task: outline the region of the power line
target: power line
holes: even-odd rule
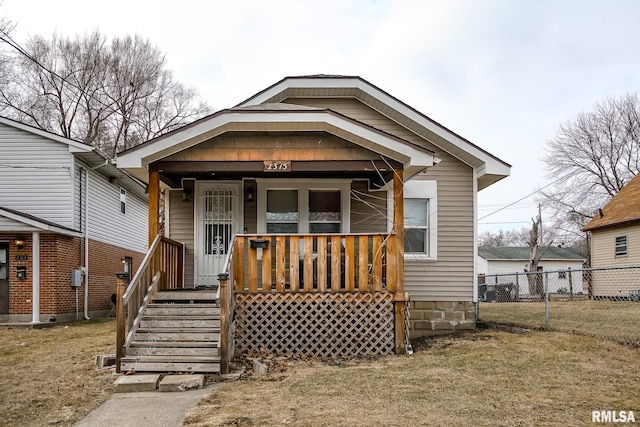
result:
[[[477,220],[479,221],[508,208],[526,199],[552,185],[559,181],[563,180],[576,173],[575,171],[560,177],[546,185],[523,197],[514,202],[509,204],[486,215],[485,215]]]

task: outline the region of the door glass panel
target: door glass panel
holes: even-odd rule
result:
[[[0,280],[7,280],[8,278],[7,253],[7,249],[0,249]]]
[[[267,227],[267,233],[279,233],[294,234],[298,232],[299,215],[298,206],[298,190],[267,190],[267,210],[266,215]]]

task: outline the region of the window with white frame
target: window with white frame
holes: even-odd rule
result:
[[[617,236],[615,239],[615,256],[618,257],[627,256],[628,254],[628,247],[627,236]]]
[[[258,233],[279,234],[336,233],[349,232],[349,201],[351,180],[336,179],[320,180],[303,179],[299,180],[265,179],[258,179],[257,203],[258,223]]]
[[[126,214],[126,190],[122,188],[120,188],[120,210],[122,214]]]
[[[429,216],[428,199],[404,199],[404,212],[405,240],[404,238],[405,253],[412,253],[429,255]]]
[[[298,233],[300,219],[298,201],[298,190],[292,189],[271,189],[266,192],[267,205],[266,212],[266,232],[270,234],[275,234],[279,233],[288,234],[294,234]]]
[[[405,242],[405,259],[437,260],[437,181],[417,178],[404,183],[404,220]],[[392,191],[388,191],[389,199],[388,211],[390,215],[389,231],[392,229],[392,222],[393,202]]]

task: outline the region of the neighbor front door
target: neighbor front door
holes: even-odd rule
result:
[[[212,286],[218,284],[217,275],[223,271],[225,262],[233,239],[238,229],[240,216],[240,203],[239,199],[240,185],[232,183],[207,182],[209,183],[197,183],[197,196],[195,209],[196,213],[195,217],[196,223],[195,231],[196,281],[196,286]]]
[[[0,314],[9,314],[9,254],[9,247],[8,243],[0,243]]]

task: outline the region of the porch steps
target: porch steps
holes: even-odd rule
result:
[[[220,373],[220,361],[218,345],[220,333],[220,310],[215,297],[215,290],[185,290],[183,291],[165,291],[155,293],[145,311],[133,336],[133,340],[121,362],[121,371],[152,372],[159,372],[163,373],[180,372]]]

